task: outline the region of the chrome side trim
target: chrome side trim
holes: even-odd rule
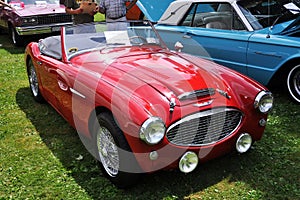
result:
[[[74,94],[84,99],[87,97],[84,95],[72,88],[70,88],[70,91]]]

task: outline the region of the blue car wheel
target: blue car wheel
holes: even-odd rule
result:
[[[287,81],[288,91],[290,95],[296,102],[300,103],[300,65],[296,65],[296,66],[292,68],[289,72],[287,77]]]

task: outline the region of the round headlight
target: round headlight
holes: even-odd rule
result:
[[[236,149],[239,153],[243,153],[247,152],[250,148],[252,144],[252,138],[249,133],[244,133],[240,135],[236,142]]]
[[[254,103],[254,107],[258,109],[259,109],[260,112],[265,113],[269,112],[272,109],[273,105],[273,97],[271,92],[266,91],[262,91],[260,92],[259,92],[255,99]]]
[[[197,167],[198,163],[198,157],[196,153],[189,151],[185,153],[182,157],[179,162],[179,167],[180,171],[185,172],[183,173],[188,173],[192,171]]]
[[[145,121],[142,125],[140,131],[140,138],[144,141],[149,144],[156,144],[160,142],[163,138],[166,130],[164,122],[159,118],[157,117],[151,117]]]

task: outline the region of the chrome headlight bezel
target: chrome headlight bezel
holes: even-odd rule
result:
[[[259,110],[260,112],[265,114],[269,112],[272,108],[273,107],[273,103],[274,99],[272,93],[268,91],[262,91],[258,93],[254,101],[254,108]]]
[[[164,136],[166,131],[166,127],[164,122],[163,122],[161,118],[157,117],[151,117],[147,119],[142,125],[139,132],[140,139],[147,143],[148,144],[153,145],[158,143],[162,140]]]
[[[246,133],[242,133],[238,138],[236,142],[236,150],[240,153],[244,153],[248,151],[251,147],[253,142],[253,140],[250,134]]]
[[[22,21],[24,25],[35,25],[39,22],[37,22],[37,18],[35,17],[24,17],[26,18],[22,18]]]

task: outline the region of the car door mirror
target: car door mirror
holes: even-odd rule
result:
[[[174,46],[176,51],[178,52],[182,52],[181,51],[183,48],[184,47],[183,44],[178,41],[177,41]]]

